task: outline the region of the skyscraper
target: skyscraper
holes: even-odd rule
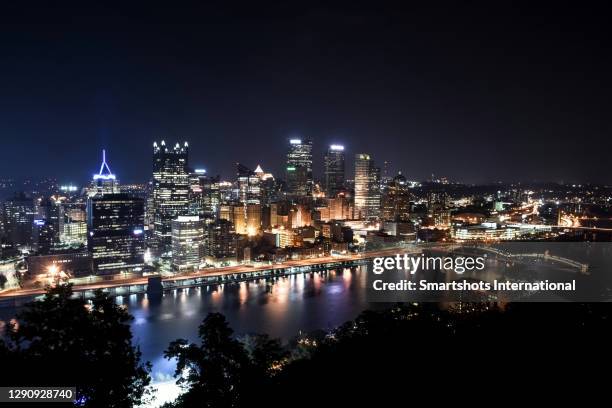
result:
[[[98,173],[93,175],[91,187],[88,195],[92,196],[98,194],[117,193],[119,192],[118,181],[115,174],[113,174],[111,170],[106,161],[106,154],[105,150],[102,150],[102,162]]]
[[[207,239],[206,254],[207,262],[213,264],[225,264],[236,261],[237,257],[237,237],[235,233],[234,226],[231,222],[223,219],[220,219],[208,225],[207,230]]]
[[[386,188],[383,195],[382,204],[382,218],[387,221],[408,221],[410,216],[410,195],[406,178],[400,173],[386,184]]]
[[[88,228],[88,248],[92,255],[95,271],[99,274],[106,274],[124,272],[130,272],[144,267],[144,201],[140,198],[133,197],[127,194],[116,193],[99,195],[89,198],[87,206]]]
[[[4,204],[4,214],[6,225],[6,235],[10,243],[17,245],[26,245],[32,243],[33,224],[36,215],[34,203],[33,199],[22,192],[17,194],[12,198],[6,200]]]
[[[157,252],[161,255],[170,251],[172,246],[171,229],[171,222],[180,215],[187,215],[189,208],[189,181],[188,160],[188,145],[186,141],[182,147],[178,142],[170,150],[162,139],[159,145],[155,142],[153,146],[153,215],[155,244]]]
[[[326,195],[331,198],[335,197],[339,191],[343,190],[345,179],[345,165],[344,146],[334,144],[329,147],[324,158],[325,166],[324,175],[325,177],[324,184]]]
[[[237,163],[237,180],[239,192],[239,201],[244,204],[261,204],[261,179],[256,172],[245,166],[240,163]]]
[[[79,199],[60,203],[59,214],[59,221],[60,243],[67,245],[78,245],[86,243],[87,238],[87,231],[86,202]]]
[[[172,268],[177,271],[192,270],[197,270],[204,257],[204,221],[197,216],[180,216],[172,222]]]
[[[312,190],[313,179],[312,172],[312,140],[290,139],[286,165],[287,185],[289,193],[295,196],[305,196],[310,194]]]
[[[380,192],[379,179],[380,171],[375,165],[373,160],[369,154],[357,154],[355,157],[355,217],[361,219],[377,219],[380,215]]]
[[[55,197],[50,198],[42,198],[38,206],[38,218],[34,223],[39,227],[36,243],[39,253],[46,254],[50,252],[53,247],[59,243],[60,239],[59,216],[60,202],[55,200]]]
[[[107,274],[125,272],[130,272],[141,269],[144,265],[144,200],[124,193],[119,193],[115,183],[116,179],[106,164],[106,159],[104,154],[102,168],[106,168],[105,172],[101,171],[103,178],[94,176],[94,182],[102,179],[108,188],[104,188],[87,199],[87,239],[88,249],[92,255],[95,272],[99,274]],[[107,182],[112,179],[112,183]]]

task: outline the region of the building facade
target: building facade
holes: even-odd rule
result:
[[[355,217],[359,219],[365,219],[367,220],[379,218],[380,214],[381,198],[380,192],[379,177],[380,171],[375,165],[374,161],[369,154],[357,154],[355,157],[355,196],[354,201]]]
[[[3,209],[5,222],[5,233],[9,242],[15,245],[30,245],[33,241],[33,225],[36,214],[34,200],[24,193],[19,193],[5,201]]]
[[[344,189],[345,177],[345,165],[344,146],[340,145],[331,145],[326,152],[324,159],[324,185],[326,196],[330,198],[336,197],[337,194]]]
[[[95,272],[99,274],[109,274],[139,271],[144,265],[144,201],[140,198],[133,197],[129,195],[119,193],[117,194],[103,194],[90,197],[87,204],[88,248],[91,253]]]
[[[173,148],[168,148],[163,140],[158,145],[156,141],[153,146],[153,171],[152,208],[154,231],[154,246],[159,255],[171,252],[172,240],[172,221],[181,215],[188,215],[189,209],[189,199],[190,189],[188,165],[188,145],[186,141],[182,146],[177,142]]]
[[[176,271],[197,270],[204,257],[205,244],[204,239],[204,220],[201,220],[199,216],[179,216],[177,219],[172,221],[172,269]]]
[[[235,262],[237,257],[237,236],[234,229],[234,225],[229,221],[220,219],[208,225],[207,230],[206,261],[211,264],[221,264]]]
[[[286,169],[286,175],[287,187],[289,194],[296,196],[306,196],[311,194],[313,185],[312,162],[312,140],[290,139],[289,144],[289,150],[287,154]]]
[[[384,220],[395,221],[406,221],[410,219],[410,202],[411,196],[409,191],[407,182],[405,177],[400,173],[387,183],[383,196],[382,209],[382,217]]]
[[[144,266],[144,199],[120,192],[114,181],[117,179],[106,163],[106,159],[103,154],[103,162],[99,174],[94,175],[94,182],[113,180],[112,188],[99,190],[87,199],[87,246],[92,258],[94,272],[98,274],[111,274],[140,271]]]

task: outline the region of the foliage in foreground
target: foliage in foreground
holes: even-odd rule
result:
[[[166,352],[168,358],[177,358],[179,365],[175,373],[186,392],[176,401],[166,407],[179,408],[203,407],[304,406],[360,406],[366,397],[403,396],[404,392],[419,385],[461,386],[475,377],[482,386],[490,379],[497,381],[507,367],[523,368],[523,363],[530,368],[518,378],[537,381],[541,368],[553,372],[569,363],[585,363],[585,355],[607,347],[610,309],[608,305],[546,304],[514,304],[505,309],[468,305],[462,312],[440,310],[437,305],[400,305],[382,312],[367,311],[332,332],[298,338],[285,348],[277,341],[264,337],[257,342],[240,342],[232,337],[232,331],[222,315],[210,314],[199,328],[200,344],[190,344],[184,340],[174,340]],[[570,353],[557,354],[556,349],[571,347]],[[380,399],[378,406],[385,406]]]
[[[10,328],[6,340],[0,342],[0,359],[2,366],[11,368],[1,370],[1,384],[16,386],[76,386],[79,404],[88,407],[131,407],[147,400],[148,392],[150,364],[140,362],[141,352],[132,345],[132,336],[129,324],[132,318],[123,307],[119,306],[107,295],[98,290],[90,304],[72,297],[72,288],[69,284],[48,289],[43,300],[30,303],[17,317],[17,323]]]
[[[477,378],[479,390],[492,378],[498,386],[501,374],[510,367],[524,369],[517,378],[526,384],[537,383],[545,370],[566,374],[569,365],[592,364],[609,365],[610,306],[606,304],[513,304],[504,309],[482,305],[461,305],[461,309],[441,310],[437,304],[420,305],[398,305],[384,311],[365,311],[355,319],[330,332],[319,332],[297,337],[286,345],[265,335],[254,335],[237,338],[222,314],[210,313],[200,326],[198,344],[179,339],[170,344],[164,355],[177,361],[176,378],[185,391],[175,402],[165,405],[174,408],[210,407],[342,406],[361,405],[365,397],[401,396],[421,385],[445,386],[463,385]],[[18,325],[10,329],[6,341],[0,340],[1,384],[50,386],[74,384],[78,387],[79,405],[90,407],[131,407],[147,402],[150,365],[141,363],[139,349],[133,346],[129,323],[133,317],[100,291],[90,304],[73,298],[70,285],[48,289],[44,300],[30,304],[18,317]],[[386,406],[380,398],[378,406]]]

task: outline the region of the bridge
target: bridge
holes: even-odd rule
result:
[[[552,255],[547,252],[543,253],[521,253],[515,254],[495,248],[489,247],[477,247],[478,249],[506,258],[511,259],[532,258],[564,264],[579,270],[582,274],[587,274],[588,272],[589,265],[568,258]]]

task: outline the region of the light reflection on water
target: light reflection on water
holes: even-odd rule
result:
[[[133,316],[132,329],[135,343],[141,348],[143,360],[153,364],[152,376],[157,388],[166,387],[169,394],[177,391],[173,383],[175,363],[164,358],[163,353],[171,341],[181,337],[196,342],[198,327],[209,312],[219,312],[225,315],[236,334],[262,333],[288,340],[300,332],[332,328],[354,318],[365,309],[379,309],[389,306],[384,303],[368,303],[366,299],[367,272],[365,266],[353,269],[333,270],[323,272],[299,274],[237,283],[169,291],[160,296],[136,295],[116,297],[116,302],[126,307]],[[500,277],[505,265],[491,260],[490,267],[479,278],[489,280]],[[0,327],[9,318],[0,314]],[[452,279],[446,275],[441,280]]]
[[[135,342],[140,346],[144,359],[153,363],[153,381],[166,381],[174,373],[174,363],[163,358],[163,351],[173,339],[182,338],[197,342],[197,327],[209,312],[219,312],[225,315],[236,334],[265,333],[287,341],[301,331],[333,328],[355,317],[364,309],[376,307],[367,303],[365,293],[366,269],[356,269],[332,270],[325,272],[300,274],[283,277],[166,292],[163,296],[132,295],[118,299],[119,304],[126,305],[133,316],[132,329]]]

